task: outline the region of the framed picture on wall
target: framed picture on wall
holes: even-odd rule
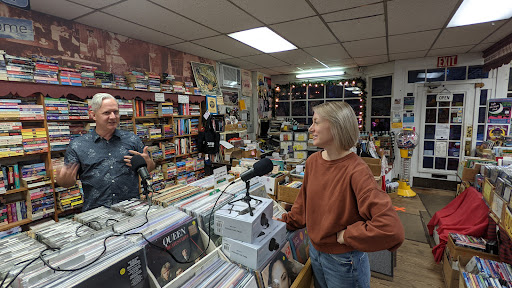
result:
[[[197,86],[200,88],[203,95],[220,95],[220,90],[218,84],[215,67],[211,65],[202,63],[195,62],[191,62],[192,69]]]

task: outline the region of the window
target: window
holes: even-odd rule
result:
[[[392,83],[392,76],[386,76],[380,77],[372,78],[371,113],[370,111],[371,119],[371,125],[370,130],[374,132],[383,131],[389,131],[391,124],[391,117]],[[424,74],[424,71],[421,72]]]

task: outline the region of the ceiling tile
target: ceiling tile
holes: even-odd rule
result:
[[[202,46],[228,54],[234,57],[247,56],[253,55],[262,54],[262,52],[249,46],[231,38],[227,36],[223,35],[218,35],[220,36],[216,36],[193,41],[193,42]]]
[[[251,69],[252,71],[256,71],[269,75],[278,75],[283,73],[281,73],[271,69],[265,68],[257,68],[255,69]]]
[[[377,0],[360,0],[356,1],[350,0],[310,0],[310,1],[318,12],[322,14],[325,13],[340,10],[363,6],[369,4],[377,2]]]
[[[322,15],[323,19],[327,22],[331,22],[336,21],[353,19],[365,17],[369,17],[381,14],[384,14],[384,7],[382,2],[374,4],[344,10],[336,12],[328,13]]]
[[[429,31],[389,36],[389,53],[400,53],[412,51],[417,51],[430,48],[433,42],[438,34],[440,30],[433,30]]]
[[[70,20],[90,12],[94,10],[90,8],[63,0],[47,0],[45,1],[31,1],[30,5],[30,9],[39,12],[50,15],[56,16],[61,18]]]
[[[477,44],[481,41],[488,35],[495,31],[499,25],[493,25],[490,23],[483,23],[479,24],[464,26],[449,28],[444,29],[432,48],[434,49],[466,45]],[[502,23],[503,25],[504,21],[499,21],[495,23]]]
[[[296,73],[300,72],[301,70],[298,69],[296,65],[286,65],[288,66],[272,67],[272,70],[274,70],[281,73],[285,74],[289,74]]]
[[[299,69],[298,68],[299,72],[307,72],[309,70],[316,70],[325,69],[327,68],[319,63],[312,63],[310,64],[298,65]]]
[[[304,48],[305,51],[312,55],[312,56],[325,63],[325,61],[329,61],[349,58],[348,54],[347,53],[340,44],[330,44],[332,45],[317,46],[319,47]]]
[[[365,57],[379,55],[387,54],[386,42],[385,37],[381,37],[383,38],[378,38],[342,43],[352,57]]]
[[[237,67],[249,70],[251,69],[262,68],[264,68],[260,66],[244,60],[236,58],[231,58],[227,59],[222,59],[220,62]]]
[[[189,42],[185,42],[183,43],[176,44],[172,45],[169,45],[168,47],[176,50],[181,51],[198,56],[214,60],[217,60],[230,58],[230,56],[211,50]]]
[[[427,51],[428,50],[420,50],[422,51],[417,51],[401,53],[391,54],[389,55],[391,61],[397,60],[401,60],[417,58],[422,58],[426,55]]]
[[[195,39],[213,36],[218,33],[202,25],[198,24],[179,15],[154,4],[145,1],[133,0],[129,0],[106,8],[103,11],[121,18],[149,27],[151,27],[156,30],[167,33],[186,40],[190,40]],[[146,15],[152,15],[149,17]]]
[[[367,57],[355,58],[355,62],[360,66],[367,66],[379,64],[388,62],[388,58],[387,55],[380,55],[378,56],[373,56]]]
[[[265,67],[270,67],[283,66],[287,64],[289,64],[266,54],[261,54],[259,55],[250,56],[244,57],[239,57],[243,60],[245,60],[258,65]]]
[[[512,20],[509,20],[508,22],[501,27],[499,28],[492,34],[487,38],[483,41],[488,42],[497,42],[501,40],[507,36],[512,33]]]
[[[357,65],[353,58],[348,58],[350,59],[345,59],[341,60],[324,62],[324,64],[325,64],[331,68],[339,68],[356,67]]]
[[[294,65],[301,65],[309,63],[318,63],[315,59],[305,52],[301,50],[292,50],[290,51],[286,51],[282,52],[272,53],[272,57],[273,56],[281,60]]]
[[[486,49],[492,46],[495,43],[482,43],[473,47],[469,52],[470,53],[478,52],[482,52]]]
[[[391,35],[443,28],[450,14],[457,4],[458,0],[395,0],[391,1],[388,1],[388,33]]]
[[[97,9],[122,1],[120,0],[70,0],[68,1],[72,2],[86,6],[92,8]],[[40,1],[33,1],[36,2],[42,2]],[[31,5],[32,7],[32,2]]]
[[[288,0],[281,0],[277,1],[273,0],[261,0],[257,1],[251,0],[233,0],[231,1],[242,9],[253,15],[258,19],[267,24],[271,24],[281,22],[298,19],[315,15],[314,11],[309,6],[306,1]]]
[[[287,40],[300,48],[336,43],[336,40],[318,17],[311,17],[303,19],[269,26],[275,31]]]
[[[466,45],[464,46],[450,47],[438,49],[434,49],[430,50],[427,56],[441,56],[450,55],[463,54],[465,53],[473,47],[473,45]]]
[[[96,12],[78,19],[77,22],[102,29],[119,34],[132,38],[164,46],[175,43],[182,42],[180,39],[137,25],[101,12]]]
[[[150,0],[150,2],[156,3],[165,7],[179,14],[194,20],[206,26],[223,33],[230,33],[242,30],[245,30],[262,26],[262,24],[251,16],[226,0],[210,0],[206,1],[202,0],[175,0],[171,1],[165,0]]]
[[[381,16],[377,16],[337,22],[332,22],[328,24],[341,42],[373,38],[386,36],[385,25],[385,20],[383,15],[379,15]]]

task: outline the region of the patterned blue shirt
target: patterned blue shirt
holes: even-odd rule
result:
[[[127,150],[134,150],[142,153],[144,146],[141,140],[133,133],[126,131],[116,129],[112,137],[108,141],[101,137],[94,131],[79,137],[72,140],[66,152],[65,159],[65,164],[74,163],[79,163],[80,165],[78,172],[79,177],[82,183],[84,194],[84,200],[83,211],[89,210],[101,206],[109,207],[113,204],[132,198],[139,198],[139,193],[138,174],[128,167],[124,161],[124,156],[129,155],[133,155]]]

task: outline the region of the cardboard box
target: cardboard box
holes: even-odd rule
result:
[[[460,275],[459,266],[465,267],[466,265],[473,256],[478,256],[482,258],[491,260],[500,261],[499,256],[497,255],[491,254],[484,252],[478,251],[474,249],[456,246],[450,236],[448,239],[447,244],[443,258],[443,273],[445,281],[445,286],[449,288],[459,288],[459,277]]]
[[[233,261],[255,270],[260,268],[265,264],[275,251],[281,248],[280,245],[286,241],[286,224],[283,222],[275,220],[270,220],[270,227],[264,231],[265,233],[258,237],[253,243],[249,243],[225,237],[222,238],[222,249],[225,255]]]
[[[283,173],[282,175],[275,177],[271,177],[278,174],[274,174],[270,176],[261,176],[260,179],[260,183],[262,183],[265,187],[266,193],[273,196],[277,200],[278,183],[284,180],[288,174],[289,173]]]
[[[366,163],[368,165],[374,176],[381,176],[381,159],[366,157],[361,157]]]
[[[277,200],[282,201],[289,203],[294,203],[300,191],[300,188],[296,188],[288,187],[283,185],[279,185],[278,188]],[[294,181],[298,181],[302,182],[303,179],[295,178],[293,176],[290,182]]]
[[[303,268],[300,272],[295,280],[292,284],[291,288],[310,288],[314,280],[313,275],[311,264],[311,260],[309,258],[308,260]]]
[[[261,156],[261,151],[257,149],[253,149],[248,151],[242,150],[242,158],[250,158],[259,159]]]
[[[224,152],[224,160],[228,162],[230,162],[231,159],[238,159],[242,158],[242,150],[239,148],[232,148],[230,149],[225,149]]]
[[[273,211],[273,200],[271,199],[252,196],[255,200],[251,200],[251,206],[254,215],[250,216],[248,204],[240,200],[231,204],[227,204],[215,212],[214,216],[215,230],[214,230],[217,235],[234,239],[250,243],[254,242],[258,236],[268,225],[268,221],[272,219]],[[241,197],[237,197],[235,200],[241,199],[244,195]]]

